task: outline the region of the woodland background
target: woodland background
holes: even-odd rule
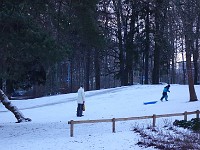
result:
[[[200,0],[33,0],[0,0],[0,87],[10,97],[14,91],[23,90],[30,92],[28,96],[37,97],[64,93],[75,92],[82,83],[87,91],[97,89],[136,84],[158,84],[162,82],[173,84],[188,84],[190,93],[190,101],[197,100],[196,94],[194,88],[194,84],[200,84],[200,54],[199,50],[200,38],[199,34],[200,22]]]

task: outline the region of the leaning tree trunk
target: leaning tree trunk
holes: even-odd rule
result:
[[[5,107],[14,114],[16,118],[18,121],[18,123],[27,121],[31,121],[31,119],[29,118],[25,118],[24,116],[19,110],[16,106],[12,105],[12,104],[8,98],[1,89],[0,91],[0,100]]]

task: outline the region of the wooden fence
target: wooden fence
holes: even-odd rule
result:
[[[199,110],[195,110],[197,111],[189,112],[185,111],[184,113],[166,114],[158,115],[154,114],[151,116],[145,116],[137,117],[121,118],[117,118],[107,119],[91,120],[87,120],[73,121],[75,120],[68,121],[68,124],[70,124],[70,136],[73,137],[74,129],[74,124],[92,123],[97,123],[108,122],[112,122],[112,131],[114,134],[116,130],[115,129],[115,125],[116,121],[126,121],[133,120],[148,119],[152,118],[153,120],[153,127],[157,126],[156,125],[156,118],[168,117],[179,116],[184,116],[184,120],[188,121],[187,120],[187,115],[196,114],[196,118],[199,118],[200,111]]]

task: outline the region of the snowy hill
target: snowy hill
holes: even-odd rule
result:
[[[171,85],[168,102],[164,101],[163,102],[159,101],[163,89],[165,85],[133,85],[133,86],[113,88],[86,92],[86,110],[83,117],[79,118],[76,117],[76,109],[77,105],[76,101],[77,93],[66,94],[62,95],[45,97],[41,98],[26,100],[13,100],[12,103],[20,109],[25,116],[31,118],[32,122],[16,124],[13,114],[5,109],[3,105],[0,105],[0,140],[1,150],[76,150],[80,149],[85,150],[126,150],[155,149],[151,147],[149,148],[140,147],[136,144],[141,137],[136,133],[132,131],[135,126],[151,126],[152,119],[148,119],[136,121],[116,122],[116,133],[112,133],[112,123],[80,124],[74,125],[74,137],[70,137],[69,131],[71,127],[66,123],[71,120],[82,120],[105,119],[146,116],[158,114],[181,113],[185,111],[191,111],[200,110],[200,86],[195,86],[196,93],[199,101],[195,102],[189,102],[189,93],[187,85]],[[156,126],[161,127],[167,122],[172,122],[176,119],[183,119],[183,117],[172,117],[168,118],[161,118],[156,122]],[[157,104],[149,105],[143,105],[143,102],[158,100]],[[196,116],[194,115],[190,115],[188,119]]]

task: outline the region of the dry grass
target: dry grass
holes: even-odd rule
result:
[[[145,128],[143,127],[139,127],[137,124],[134,128],[133,131],[139,134],[141,137],[137,144],[143,147],[153,147],[157,149],[166,150],[199,150],[200,148],[200,132],[194,132],[190,130],[184,129],[170,125],[169,121],[164,127],[160,128],[154,127],[149,126]]]

